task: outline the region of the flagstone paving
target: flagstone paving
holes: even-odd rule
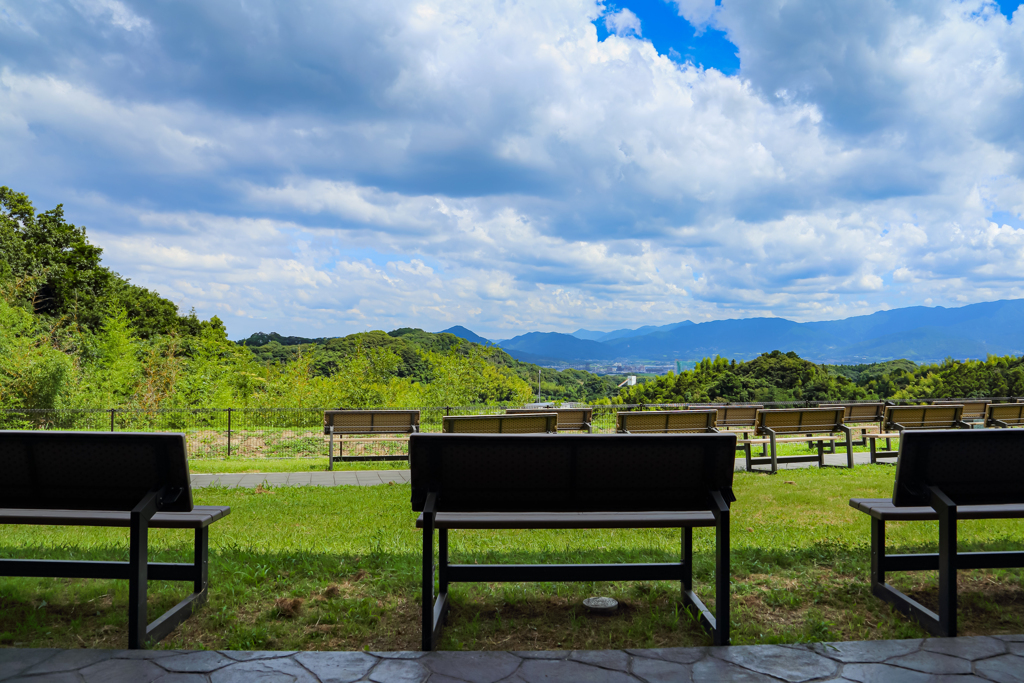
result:
[[[737,682],[744,683],[842,681],[853,683],[950,683],[974,681],[1024,683],[1024,635],[780,645],[581,651],[489,652],[300,652],[64,650],[44,649],[0,649],[0,682],[9,683],[353,683],[364,680],[376,683],[537,683],[545,681],[579,681],[588,683]]]

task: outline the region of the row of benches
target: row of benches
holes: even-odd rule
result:
[[[616,416],[616,432],[622,434],[663,433],[709,433],[725,430],[740,431],[743,437],[737,441],[737,450],[744,453],[747,471],[754,471],[756,466],[768,465],[773,474],[780,463],[815,462],[825,467],[825,444],[829,444],[829,453],[835,453],[838,446],[846,449],[846,467],[853,467],[853,446],[869,443],[872,463],[896,455],[890,442],[906,430],[959,428],[974,426],[963,419],[965,407],[960,404],[937,404],[922,406],[887,406],[877,403],[837,405],[800,409],[765,409],[760,405],[696,408],[684,410],[619,412]],[[510,410],[502,415],[445,416],[442,422],[442,433],[554,433],[562,431],[592,431],[592,408],[571,408],[532,412],[527,409]],[[404,455],[334,457],[334,435],[371,435],[416,433],[419,429],[419,411],[379,410],[334,410],[325,412],[325,433],[330,436],[329,456],[331,469],[335,460],[406,459]],[[1024,403],[987,405],[984,414],[985,426],[1011,427],[1024,425]],[[800,442],[816,444],[817,454],[778,456],[779,444]],[[878,439],[886,439],[886,449],[877,449]],[[860,429],[860,440],[854,441],[854,429]],[[760,455],[754,456],[754,446],[762,446]]]
[[[449,608],[448,586],[456,582],[679,580],[683,603],[694,608],[716,645],[729,643],[729,520],[737,436],[733,433],[572,435],[556,438],[535,434],[415,434],[410,438],[411,502],[422,531],[423,649],[434,649]],[[129,647],[138,648],[165,636],[207,599],[208,527],[231,512],[227,507],[193,505],[184,434],[0,432],[0,523],[129,527],[129,561],[113,562],[0,559],[0,575],[128,579],[129,583]],[[957,524],[960,519],[1024,518],[1024,430],[982,429],[957,431],[920,430],[902,434],[892,499],[852,499],[851,506],[872,516],[872,591],[938,635],[956,634],[956,573],[959,568],[1024,567],[1023,552],[958,553]],[[450,564],[448,557],[449,529],[569,529],[678,527],[681,531],[680,561],[665,563],[578,565],[502,565]],[[885,523],[892,520],[939,520],[939,554],[886,555]],[[692,590],[694,527],[715,528],[715,605],[710,610]],[[148,529],[155,528],[194,528],[195,543],[193,563],[154,563],[148,561]],[[886,572],[938,569],[940,578],[939,610],[934,613],[886,583]],[[149,579],[192,582],[192,594],[148,626],[146,593]]]

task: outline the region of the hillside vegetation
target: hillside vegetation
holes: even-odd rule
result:
[[[61,206],[38,214],[27,196],[3,186],[0,190],[0,409],[124,408],[131,409],[264,408],[326,406],[368,407],[523,403],[533,399],[539,367],[516,361],[501,350],[462,341],[450,334],[433,334],[414,329],[361,333],[344,337],[313,340],[258,333],[241,345],[229,341],[223,324],[216,316],[203,322],[192,312],[182,316],[172,302],[119,276],[101,264],[102,249],[89,242],[85,228],[66,222]],[[543,371],[542,395],[557,400],[595,401],[614,392],[617,381],[577,371]]]
[[[661,377],[625,389],[612,402],[629,404],[644,403],[830,401],[889,399],[1004,397],[1024,395],[1024,358],[989,356],[985,361],[948,359],[939,364],[918,365],[906,359],[881,363],[844,366],[817,365],[801,358],[793,352],[783,353],[777,350],[748,361],[729,361],[719,357],[701,360],[693,370]]]
[[[655,378],[619,392],[619,376],[598,376],[581,370],[554,371],[516,360],[499,348],[465,341],[449,333],[431,333],[411,328],[311,339],[259,333],[239,343],[231,342],[220,319],[200,320],[193,311],[183,315],[172,302],[119,276],[101,264],[102,249],[88,242],[86,229],[66,222],[61,206],[38,214],[26,196],[0,186],[0,409],[67,409],[84,408],[159,409],[321,407],[381,407],[520,404],[534,399],[538,389],[545,400],[599,403],[825,400],[1024,395],[1022,358],[990,356],[986,361],[948,361],[935,365],[919,365],[907,360],[852,366],[819,366],[790,353],[772,351],[749,361],[703,360],[691,371]]]

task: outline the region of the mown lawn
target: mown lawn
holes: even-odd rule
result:
[[[328,464],[326,453],[321,454],[323,444],[318,444],[318,448],[294,449],[293,457],[268,456],[259,454],[225,456],[204,454],[189,456],[190,471],[194,473],[254,473],[326,471]],[[359,470],[408,469],[408,460],[383,460],[379,461],[359,461],[335,462],[335,470]],[[778,455],[807,455],[816,453],[816,449],[806,444],[780,444]],[[398,454],[407,451],[407,447],[393,441],[380,440],[389,448],[368,448],[358,453],[375,454],[385,452]],[[826,460],[831,463],[844,463],[845,451],[841,450],[835,454],[826,454]],[[867,453],[867,447],[854,447],[855,453]],[[754,456],[761,456],[760,446],[756,446]],[[893,447],[898,449],[898,439],[893,439]],[[886,444],[880,441],[879,448],[883,448]]]
[[[210,602],[158,647],[252,649],[419,649],[419,540],[408,485],[365,487],[195,490],[196,504],[230,504],[233,513],[211,528]],[[852,470],[789,470],[776,476],[736,473],[732,521],[733,639],[736,644],[920,637],[926,633],[869,594],[868,517],[849,508],[848,498],[891,496],[893,466],[859,466]],[[709,642],[678,603],[678,585],[666,582],[597,584],[465,584],[452,586],[453,607],[441,649],[595,649],[701,645]],[[126,582],[53,579],[0,578],[0,645],[24,647],[126,647]],[[451,533],[454,562],[538,562],[669,561],[679,556],[678,532],[667,530],[606,530],[598,531],[467,531]],[[1020,569],[961,573],[961,634],[1024,633],[1024,573]],[[122,559],[127,557],[127,531],[106,529],[7,526],[0,550],[3,557]],[[1024,521],[998,520],[960,523],[961,550],[1018,549],[1024,536]],[[910,552],[933,549],[938,528],[931,523],[890,524],[888,547]],[[190,543],[188,533],[156,529],[150,538],[156,561],[185,561]],[[697,593],[711,596],[713,531],[697,529]],[[928,573],[894,575],[895,584],[926,603],[934,603],[937,575]],[[150,590],[151,610],[164,610],[185,595],[185,586],[154,582]],[[590,617],[580,603],[590,595],[609,595],[621,601],[618,615]]]

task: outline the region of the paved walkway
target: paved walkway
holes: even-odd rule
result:
[[[125,651],[14,649],[0,650],[0,682],[62,683],[74,681],[88,683],[345,683],[363,681],[378,683],[539,683],[543,681],[577,681],[589,683],[641,683],[670,682],[717,683],[732,681],[748,683],[830,681],[894,683],[992,681],[1000,683],[1024,683],[1024,635],[919,640],[847,642],[803,645],[776,645],[628,650],[529,652],[359,652]]]

